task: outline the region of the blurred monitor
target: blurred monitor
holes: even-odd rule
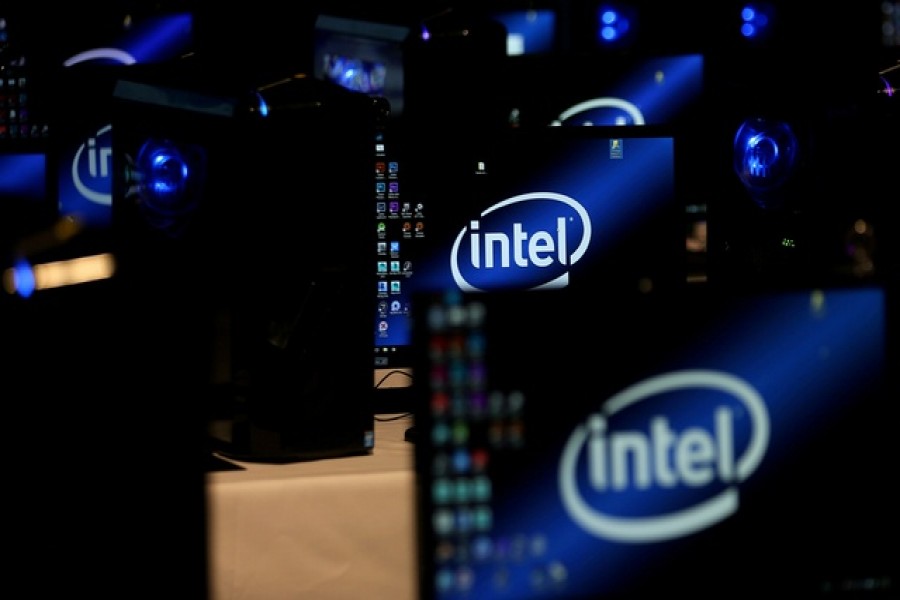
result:
[[[422,399],[415,416],[420,599],[496,599],[615,600],[673,597],[763,597],[774,592],[792,598],[887,598],[897,596],[897,564],[884,545],[898,525],[898,491],[891,479],[897,389],[896,301],[886,287],[865,286],[751,289],[692,287],[674,294],[571,291],[567,294],[437,294],[420,302],[416,324],[422,350],[415,365],[428,376],[415,379]]]
[[[567,53],[540,57],[524,57],[508,62],[508,72],[502,75],[508,82],[506,94],[511,126],[654,125],[680,125],[703,119],[705,57],[701,54],[644,55],[632,54],[611,55]]]

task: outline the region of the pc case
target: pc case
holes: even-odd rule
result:
[[[138,68],[116,82],[113,92],[113,222],[124,275],[141,291],[147,311],[194,314],[182,332],[208,341],[195,366],[208,374],[206,404],[212,452],[250,461],[283,462],[368,453],[374,446],[374,415],[371,404],[371,326],[366,216],[359,199],[367,197],[375,137],[388,110],[383,99],[370,97],[300,75],[257,81],[231,77],[205,65],[187,62],[177,68]]]

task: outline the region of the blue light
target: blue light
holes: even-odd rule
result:
[[[170,148],[159,148],[151,155],[150,164],[151,168],[147,174],[147,186],[156,195],[162,197],[170,197],[180,193],[184,189],[188,174],[188,167],[183,160],[177,150]]]
[[[768,29],[770,17],[772,16],[773,8],[766,5],[755,5],[747,5],[741,9],[741,19],[740,32],[743,37],[748,38],[758,38],[764,35]]]
[[[250,94],[248,101],[248,111],[251,113],[256,114],[264,118],[269,116],[269,106],[264,97],[259,91],[255,90]]]
[[[177,144],[170,141],[150,138],[142,146],[135,161],[134,179],[137,184],[136,188],[141,200],[139,206],[142,214],[147,221],[156,228],[178,236],[188,219],[200,204],[200,192],[204,178],[205,154],[201,149],[189,144]]]
[[[26,298],[30,297],[36,289],[36,280],[31,265],[23,259],[19,259],[13,269],[13,286],[15,290],[21,297]]]
[[[69,66],[84,62],[94,62],[102,64],[120,64],[127,65],[162,61],[174,58],[189,50],[192,42],[193,29],[193,16],[187,13],[151,17],[139,23],[108,47],[89,48],[66,59],[63,64]]]
[[[597,14],[598,24],[597,35],[600,42],[606,44],[619,43],[625,40],[631,28],[631,21],[625,11],[612,7],[605,6],[598,8]]]
[[[743,185],[754,194],[754,200],[765,207],[770,200],[765,194],[781,187],[794,171],[796,162],[798,141],[790,125],[786,122],[761,118],[751,118],[742,123],[735,134],[734,145],[733,167]]]
[[[129,52],[138,63],[156,62],[176,57],[189,49],[193,38],[193,16],[188,13],[173,14],[151,17],[141,22],[120,41],[121,47]]]

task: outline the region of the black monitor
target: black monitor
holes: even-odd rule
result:
[[[410,367],[421,350],[414,342],[415,292],[450,288],[468,292],[560,290],[572,288],[583,290],[674,288],[687,284],[684,228],[685,210],[677,176],[676,141],[670,132],[650,127],[547,127],[501,130],[490,135],[435,139],[404,158],[398,195],[391,197],[389,176],[384,177],[387,193],[374,199],[373,270],[377,276],[374,304],[375,365],[383,374],[410,380],[395,371]]]

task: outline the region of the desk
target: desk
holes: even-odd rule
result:
[[[344,600],[351,598],[410,600],[416,598],[414,483],[413,445],[402,438],[405,431],[412,423],[412,417],[383,421],[396,415],[377,415],[375,447],[371,455],[327,459],[286,464],[264,464],[230,461],[245,468],[240,471],[216,471],[207,475],[207,495],[209,538],[210,600]]]

